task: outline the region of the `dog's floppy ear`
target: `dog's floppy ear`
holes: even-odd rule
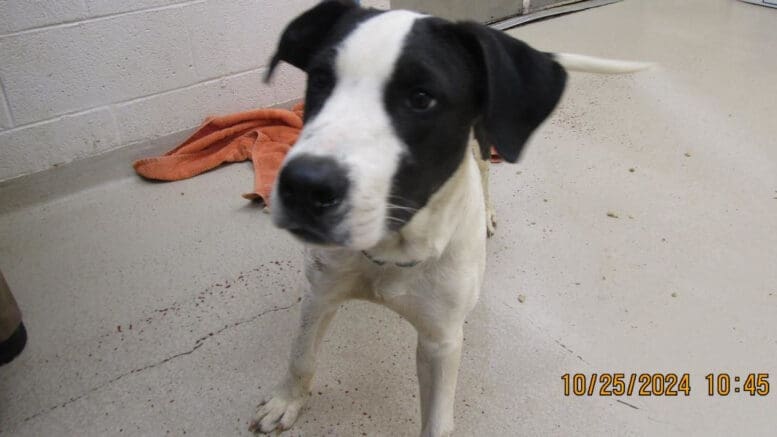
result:
[[[459,31],[463,32],[469,50],[474,52],[475,61],[480,63],[480,77],[475,78],[482,81],[482,103],[480,117],[475,126],[475,134],[482,147],[493,145],[502,157],[509,162],[516,162],[522,149],[532,133],[550,114],[560,99],[566,83],[566,71],[547,54],[536,50],[524,43],[501,32],[473,22],[457,23]]]
[[[310,9],[292,21],[286,28],[281,37],[276,51],[272,58],[265,78],[265,82],[269,81],[275,69],[280,61],[284,61],[300,69],[305,71],[309,61],[329,35],[333,27],[342,16],[351,9],[359,7],[353,0],[327,0]]]

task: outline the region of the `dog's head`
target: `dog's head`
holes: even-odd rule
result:
[[[305,126],[283,164],[272,195],[273,222],[307,242],[348,247],[359,250],[369,249],[409,221],[458,168],[467,153],[468,138],[473,129],[482,147],[492,144],[506,161],[515,162],[530,135],[551,112],[562,95],[567,73],[548,55],[537,51],[519,41],[475,22],[454,23],[408,11],[379,11],[360,8],[351,1],[325,1],[298,17],[285,29],[268,71],[268,80],[280,60],[304,70],[308,75],[305,99]]]

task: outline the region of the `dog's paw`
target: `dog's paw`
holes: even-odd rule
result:
[[[497,225],[496,217],[495,213],[492,208],[488,208],[486,215],[486,228],[487,238],[492,237],[495,233]]]
[[[256,433],[270,433],[277,429],[282,431],[290,428],[296,420],[307,398],[307,394],[299,395],[295,395],[292,391],[282,387],[277,389],[260,404],[257,410],[256,414],[249,427],[250,431]]]

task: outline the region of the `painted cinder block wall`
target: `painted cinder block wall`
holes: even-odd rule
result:
[[[130,146],[196,127],[205,116],[279,104],[300,98],[304,88],[304,75],[286,65],[279,70],[271,87],[261,83],[265,66],[283,27],[299,13],[315,4],[316,0],[0,0],[0,182],[126,146]],[[364,5],[387,8],[389,0],[361,1]]]
[[[453,20],[473,20],[485,23],[490,23],[517,15],[530,13],[553,7],[577,2],[583,0],[492,0],[484,1],[462,0],[392,0],[391,4],[392,8],[412,9]]]

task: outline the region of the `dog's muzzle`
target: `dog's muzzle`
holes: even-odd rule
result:
[[[343,245],[347,237],[338,232],[339,225],[348,209],[346,199],[350,183],[345,169],[332,158],[301,155],[290,160],[282,168],[276,189],[277,196],[274,207],[280,210],[272,216],[277,226],[287,230],[305,242],[327,245]]]

